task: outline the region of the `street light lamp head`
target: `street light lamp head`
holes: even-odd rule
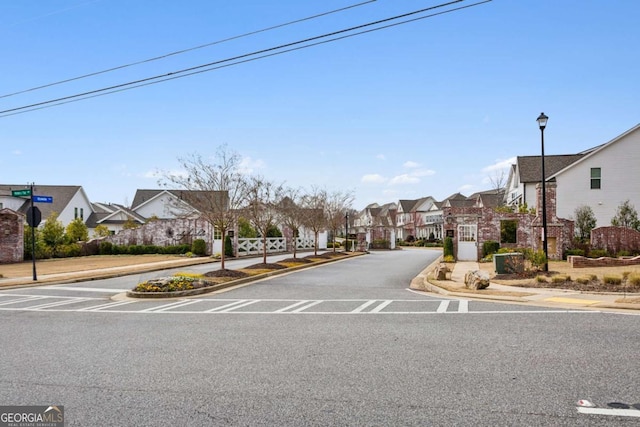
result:
[[[541,130],[543,130],[546,126],[548,119],[548,117],[543,113],[541,113],[539,117],[538,116],[537,121]]]

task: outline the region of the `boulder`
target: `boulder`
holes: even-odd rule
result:
[[[447,278],[447,273],[450,273],[450,271],[447,266],[447,265],[443,263],[439,263],[435,268],[434,272],[434,276],[435,280],[446,280]]]
[[[490,279],[489,275],[485,271],[479,270],[469,270],[465,275],[464,281],[465,283],[465,287],[478,290],[487,288],[490,284]]]

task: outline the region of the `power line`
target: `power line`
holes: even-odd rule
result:
[[[337,37],[331,39],[318,41],[302,46],[291,47],[303,43],[369,26],[412,15],[426,11],[460,2],[466,0],[457,0],[449,3],[439,5],[418,11],[405,14],[335,32],[276,47],[234,57],[175,72],[87,92],[8,110],[0,111],[0,118],[20,114],[70,103],[151,85],[229,67],[307,48],[337,41],[421,20],[477,6],[491,2],[493,0],[485,0],[451,9],[386,25],[379,27]],[[287,50],[274,51],[289,46]],[[255,55],[261,55],[253,58],[247,58]],[[236,61],[221,65],[220,64],[231,61]]]
[[[314,19],[365,5],[378,0],[369,0],[363,2],[337,9],[288,22],[238,35],[193,47],[172,52],[158,56],[111,68],[78,76],[47,84],[7,94],[0,95],[0,99],[34,91],[99,75],[147,63],[156,61],[177,55],[200,49],[250,36]]]

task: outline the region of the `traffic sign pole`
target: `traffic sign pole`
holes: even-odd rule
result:
[[[32,240],[32,254],[33,276],[33,281],[37,281],[36,263],[35,246],[36,245],[35,238],[35,228],[33,225],[31,228],[32,236],[31,234]],[[31,208],[32,213],[34,209],[33,184],[33,182],[30,187],[30,192]]]

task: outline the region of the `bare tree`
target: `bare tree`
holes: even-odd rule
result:
[[[327,226],[332,233],[333,243],[333,251],[336,252],[335,238],[338,233],[338,231],[342,229],[345,222],[345,217],[353,202],[354,196],[352,192],[333,191],[333,192],[326,194],[326,203],[325,210],[326,214]]]
[[[263,263],[267,264],[267,237],[269,229],[275,226],[279,216],[276,207],[281,200],[283,191],[282,185],[279,185],[260,177],[251,177],[248,189],[248,204],[244,211],[244,215],[251,223],[262,238]]]
[[[193,154],[185,158],[178,159],[185,174],[164,174],[165,185],[172,185],[183,191],[178,192],[181,200],[191,207],[221,235],[223,248],[221,252],[221,269],[225,270],[225,254],[224,245],[228,231],[232,229],[236,222],[240,208],[245,204],[247,197],[247,179],[239,172],[240,158],[238,154],[229,151],[226,145],[218,147],[213,163],[209,163],[198,154]]]
[[[312,187],[310,191],[303,196],[302,203],[304,215],[303,225],[308,228],[314,233],[314,254],[317,255],[318,251],[318,241],[320,232],[325,229],[327,223],[327,219],[325,214],[327,202],[327,192],[316,187]]]
[[[291,232],[291,243],[293,254],[293,258],[297,258],[297,237],[299,237],[299,230],[303,225],[304,220],[302,204],[302,190],[292,188],[288,188],[283,191],[283,197],[276,207],[279,215],[279,220],[281,224],[288,228]]]

